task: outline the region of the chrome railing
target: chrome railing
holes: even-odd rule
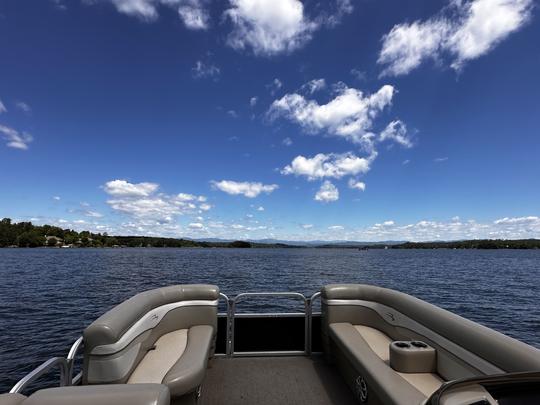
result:
[[[243,293],[239,294],[231,300],[230,310],[230,314],[227,321],[230,332],[230,337],[229,346],[227,352],[229,356],[269,356],[300,354],[308,354],[309,328],[309,300],[303,294],[295,292],[259,292],[257,293]],[[304,351],[271,351],[235,352],[235,318],[244,316],[259,317],[297,316],[302,314],[305,318],[304,337]],[[274,297],[295,298],[301,300],[304,306],[304,313],[289,313],[285,314],[281,313],[251,314],[237,314],[237,303],[254,297]]]
[[[13,386],[9,393],[19,393],[29,386],[28,385],[36,380],[40,377],[48,373],[52,370],[57,367],[60,369],[60,386],[64,386],[69,385],[68,368],[68,363],[66,359],[61,357],[55,357],[48,360],[29,373]]]
[[[82,371],[75,376],[73,376],[75,359],[80,349],[83,342],[83,338],[81,335],[74,343],[70,349],[66,359],[68,364],[68,377],[69,385],[77,385],[81,382],[82,378]]]

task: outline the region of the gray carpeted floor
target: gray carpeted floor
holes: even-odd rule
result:
[[[226,358],[216,358],[208,370],[202,389],[199,405],[239,405],[243,404],[258,405],[283,405],[287,404],[310,405],[342,405],[357,404],[350,389],[344,382],[336,368],[330,365],[321,357],[312,358],[300,356],[286,357]]]

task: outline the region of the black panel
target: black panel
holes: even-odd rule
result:
[[[235,318],[235,352],[258,351],[304,351],[304,316],[298,317],[275,317],[253,318]]]
[[[219,354],[225,354],[226,352],[226,338],[227,320],[226,316],[219,316],[218,319],[218,327],[216,344],[216,348],[215,352]]]
[[[305,349],[304,344],[304,316],[295,316],[281,317],[277,316],[267,317],[239,317],[235,318],[235,346],[234,350],[237,352],[260,351],[302,351]],[[226,331],[227,323],[226,317],[218,317],[218,330],[216,346],[216,353],[222,354],[226,353]],[[313,316],[312,325],[313,332],[312,339],[312,351],[317,352],[322,351],[321,332],[321,320],[319,315]]]

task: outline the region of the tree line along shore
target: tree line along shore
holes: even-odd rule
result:
[[[343,248],[364,250],[375,249],[531,249],[540,249],[540,239],[531,239],[509,240],[496,239],[449,241],[419,242],[378,243],[350,243],[345,244],[335,243],[308,244],[264,243],[245,241],[214,241],[210,242],[187,239],[135,236],[111,236],[106,233],[94,233],[87,231],[78,232],[74,230],[48,225],[34,225],[30,222],[23,222],[15,223],[9,218],[5,218],[0,221],[0,248],[13,247],[25,247],[34,248],[41,247],[60,248],[95,247],[163,247],[186,248],[295,248],[303,247],[322,248]]]

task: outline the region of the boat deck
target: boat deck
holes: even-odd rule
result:
[[[311,357],[303,356],[273,357],[251,357],[215,358],[207,372],[198,405],[239,404],[280,405],[286,404],[311,405],[342,405],[357,404],[351,391],[344,381],[336,368],[325,361],[323,357],[315,355]]]

